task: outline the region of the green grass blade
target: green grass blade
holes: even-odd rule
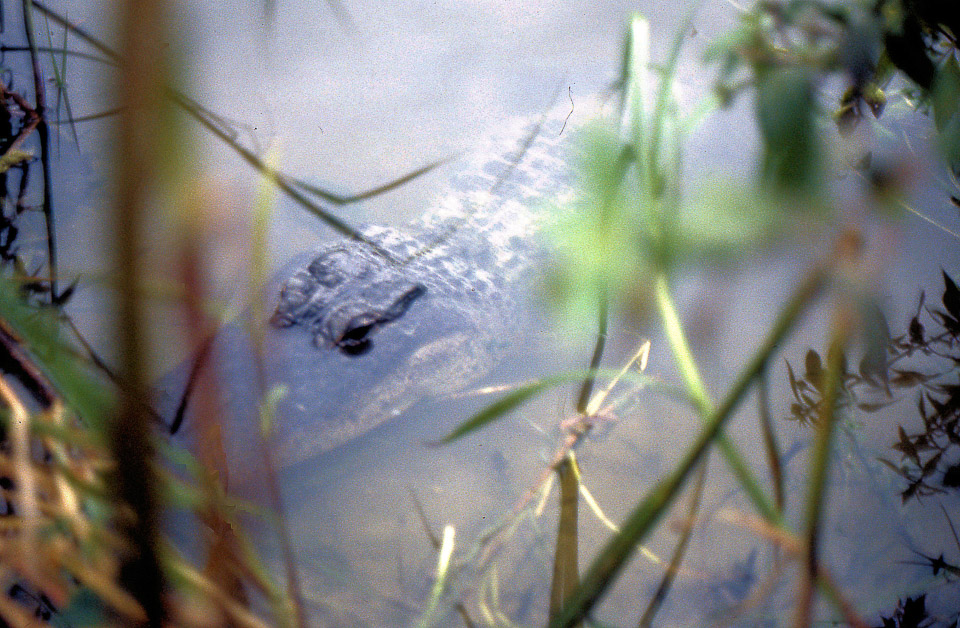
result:
[[[577,475],[573,468],[575,461],[569,456],[561,462],[556,471],[559,478],[560,502],[560,511],[554,556],[553,573],[551,584],[549,617],[558,616],[564,602],[579,584],[578,549],[578,509],[579,483]]]
[[[685,335],[666,282],[666,278],[661,273],[656,280],[655,295],[664,325],[664,329],[673,352],[679,370],[700,417],[705,419],[715,413],[715,409],[703,382]],[[726,462],[736,476],[742,488],[761,514],[768,519],[774,519],[780,515],[778,511],[762,489],[760,483],[751,471],[744,457],[733,442],[724,434],[719,434],[718,443]]]
[[[588,377],[622,375],[622,372],[609,369],[575,371],[556,375],[536,380],[520,386],[498,400],[492,403],[459,425],[440,440],[428,443],[432,446],[439,446],[451,443],[501,418],[547,389],[573,381],[581,381]],[[658,381],[641,374],[630,374],[626,377],[641,386],[660,385]]]
[[[417,624],[417,628],[427,628],[438,624],[442,617],[440,604],[447,586],[450,573],[450,563],[454,548],[455,530],[453,526],[447,525],[444,530],[437,563],[437,571],[426,610]]]
[[[632,17],[624,47],[623,62],[621,77],[624,93],[621,115],[621,122],[623,133],[638,155],[647,155],[645,140],[647,118],[646,113],[648,105],[648,91],[650,84],[649,70],[650,54],[650,36],[648,19],[636,12]],[[639,163],[641,168],[647,164]]]
[[[657,483],[644,499],[639,502],[628,516],[619,533],[615,535],[600,552],[583,578],[581,584],[566,603],[560,615],[549,623],[550,628],[568,628],[587,615],[615,579],[635,550],[664,515],[694,468],[721,433],[722,429],[742,401],[753,381],[762,371],[772,356],[793,329],[801,315],[806,311],[825,284],[827,275],[824,269],[818,268],[801,284],[781,312],[765,341],[750,360],[718,409],[709,417],[695,441],[688,449],[673,472]],[[778,514],[773,522],[779,524],[781,519]]]
[[[664,124],[668,115],[668,107],[673,97],[673,86],[676,75],[680,52],[692,25],[693,19],[702,4],[702,0],[699,0],[688,13],[682,25],[676,32],[668,57],[661,74],[657,96],[652,115],[649,164],[652,168],[658,165],[660,145],[664,129]]]
[[[812,612],[814,587],[819,571],[818,545],[821,527],[821,520],[826,499],[826,484],[842,379],[844,353],[849,338],[843,325],[844,313],[839,313],[834,320],[834,337],[827,355],[828,363],[823,385],[823,397],[816,431],[815,444],[809,467],[804,518],[804,539],[803,574],[801,578],[796,607],[796,626],[809,626]]]

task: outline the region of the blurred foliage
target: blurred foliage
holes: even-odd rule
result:
[[[739,25],[714,43],[706,58],[720,67],[716,87],[720,100],[727,104],[751,88],[757,92],[757,114],[763,139],[763,176],[783,190],[817,189],[822,166],[816,162],[824,147],[816,122],[818,108],[823,105],[816,95],[831,78],[841,77],[847,85],[832,116],[843,132],[853,131],[867,112],[879,119],[890,97],[889,90],[901,88],[908,101],[919,109],[932,111],[944,158],[955,174],[960,172],[960,92],[958,88],[957,37],[960,30],[960,4],[935,0],[850,0],[833,4],[816,0],[793,0],[786,2],[760,2],[741,16]]]

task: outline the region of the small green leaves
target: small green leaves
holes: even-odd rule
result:
[[[92,429],[91,434],[100,435],[113,408],[114,398],[112,391],[93,375],[88,365],[79,357],[76,349],[64,339],[62,329],[54,311],[29,305],[19,298],[17,286],[9,280],[3,278],[0,282],[0,318],[19,335],[21,341],[64,399]]]
[[[588,370],[563,373],[535,380],[519,386],[496,401],[490,404],[459,425],[440,440],[428,443],[433,446],[439,446],[449,444],[498,420],[546,390],[564,383],[580,381],[587,377],[607,376],[626,379],[640,385],[650,384],[652,380],[640,373],[615,372],[607,369],[597,371]]]

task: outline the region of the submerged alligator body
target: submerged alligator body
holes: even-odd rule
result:
[[[535,234],[547,202],[569,189],[560,120],[548,119],[524,151],[524,132],[514,133],[514,145],[478,156],[455,178],[450,192],[419,220],[403,228],[372,226],[361,231],[372,245],[358,241],[335,241],[307,255],[273,293],[278,296],[268,324],[266,362],[269,383],[285,385],[286,393],[278,407],[276,442],[280,462],[288,466],[339,446],[398,416],[419,400],[455,392],[476,381],[496,364],[508,348],[524,337],[524,298],[536,260],[544,256]],[[214,357],[228,400],[227,415],[236,417],[237,427],[256,425],[257,394],[242,382],[254,382],[250,345],[236,325],[217,340]],[[532,124],[523,131],[530,137]]]

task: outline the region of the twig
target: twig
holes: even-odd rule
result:
[[[700,465],[693,491],[690,496],[687,515],[683,525],[681,537],[675,549],[668,566],[654,594],[640,620],[639,627],[646,628],[652,626],[653,619],[667,596],[678,573],[693,533],[702,499],[708,470],[708,459],[704,458]]]
[[[40,68],[34,34],[31,0],[22,0],[24,25],[27,44],[29,48],[34,81],[35,97],[35,105],[34,110],[38,119],[37,126],[40,141],[43,199],[43,211],[46,230],[49,276],[50,304],[58,302],[57,275],[58,271],[56,238],[51,186],[50,183],[51,177],[49,161],[49,129],[45,119],[45,94],[43,77]]]
[[[46,377],[29,356],[17,336],[6,322],[0,318],[0,363],[5,371],[16,378],[34,397],[45,408],[50,406],[57,397],[52,385]]]

